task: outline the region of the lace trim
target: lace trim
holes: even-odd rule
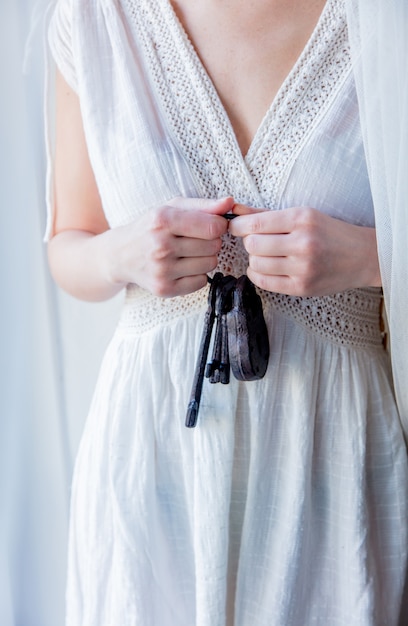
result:
[[[314,32],[297,63],[278,93],[275,101],[265,117],[246,158],[250,173],[254,179],[267,207],[277,208],[288,179],[292,165],[321,119],[326,113],[351,71],[351,62],[346,21],[344,12],[343,1],[328,1]]]
[[[343,0],[328,0],[313,34],[297,62],[279,91],[257,132],[246,158],[242,156],[226,112],[211,81],[168,0],[121,0],[142,48],[158,103],[165,113],[170,130],[181,149],[204,197],[219,197],[233,195],[239,203],[276,209],[291,168],[304,144],[331,104],[351,69]],[[266,292],[262,294],[265,309],[277,311],[290,317],[306,328],[335,343],[358,346],[381,345],[381,334],[379,330],[379,309],[381,296],[378,290],[354,290],[324,298],[298,298]],[[130,287],[121,323],[122,328],[140,332],[196,312],[206,306],[207,289],[183,297],[166,300],[157,298],[135,287]],[[220,255],[217,270],[238,276],[247,270],[247,255],[241,241],[226,235]]]
[[[196,179],[204,197],[223,197],[231,194],[232,190],[237,201],[243,201],[254,206],[264,206],[254,181],[245,166],[229,122],[218,96],[195,51],[177,18],[168,0],[123,0],[142,47],[153,86],[168,121],[169,128],[174,135]]]
[[[331,296],[304,298],[287,296],[268,292],[260,292],[263,302],[264,313],[266,320],[271,320],[275,311],[289,317],[309,331],[335,344],[357,347],[381,347],[383,338],[380,328],[381,289],[368,288],[345,291]],[[140,334],[182,318],[202,312],[207,304],[208,289],[206,288],[187,296],[168,299],[158,298],[134,285],[129,285],[124,307],[118,327],[127,334]]]
[[[237,201],[256,207],[277,208],[291,168],[304,144],[330,105],[351,69],[343,0],[328,0],[312,35],[300,57],[279,91],[255,136],[245,160],[242,156],[226,112],[210,79],[168,0],[122,0],[142,47],[153,89],[168,121],[168,125],[184,155],[203,197],[224,197],[232,194]],[[241,243],[227,235],[219,257],[219,270],[237,276],[245,272],[247,265],[247,255]]]
[[[205,196],[214,198],[233,194],[237,201],[260,207],[277,208],[291,166],[321,117],[323,116],[351,70],[344,5],[344,0],[328,0],[309,41],[272,103],[255,136],[246,158],[242,156],[228,117],[214,86],[168,0],[123,0],[141,43],[153,85],[170,127]]]
[[[263,298],[266,310],[270,308],[290,317],[305,328],[330,341],[342,345],[348,345],[356,347],[381,346],[383,342],[383,336],[380,329],[380,314],[382,297],[381,290],[376,288],[367,288],[346,291],[330,296],[305,298],[288,296],[274,293],[264,293]]]

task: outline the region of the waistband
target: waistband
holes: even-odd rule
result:
[[[290,318],[307,330],[327,340],[340,345],[359,347],[380,347],[383,343],[383,335],[381,329],[381,315],[382,291],[378,288],[361,288],[321,297],[296,297],[259,290],[262,299],[265,319],[268,323],[275,312]],[[118,327],[120,331],[126,334],[142,334],[153,329],[204,311],[207,305],[208,287],[185,296],[165,299],[153,295],[135,285],[128,285],[126,296]]]

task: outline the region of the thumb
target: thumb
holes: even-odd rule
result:
[[[245,215],[249,215],[257,213],[263,212],[267,209],[261,208],[256,208],[250,207],[247,205],[236,203],[234,206],[233,211],[234,215],[240,216]]]

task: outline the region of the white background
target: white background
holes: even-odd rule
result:
[[[43,131],[43,22],[33,16],[34,3],[29,0],[0,0],[0,366],[0,626],[62,626],[64,621],[64,596],[69,497],[72,466],[102,354],[112,332],[119,306],[119,300],[98,305],[79,303],[57,290],[49,275],[46,260],[46,247],[42,240],[45,226],[45,165]],[[23,74],[24,53],[28,51],[28,64]],[[44,3],[37,6],[39,16],[44,13]],[[26,37],[37,21],[28,45]]]

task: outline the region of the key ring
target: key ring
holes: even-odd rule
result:
[[[239,278],[217,272],[213,278],[207,277],[210,287],[199,352],[186,418],[186,427],[193,428],[197,422],[204,377],[208,378],[210,383],[219,383],[228,384],[230,379],[230,369],[238,380],[246,381],[260,379],[265,375],[269,358],[269,347],[268,332],[263,315],[262,302],[253,284],[247,276],[243,275]],[[214,339],[212,360],[207,364],[207,359],[214,323],[217,318],[216,330]]]

